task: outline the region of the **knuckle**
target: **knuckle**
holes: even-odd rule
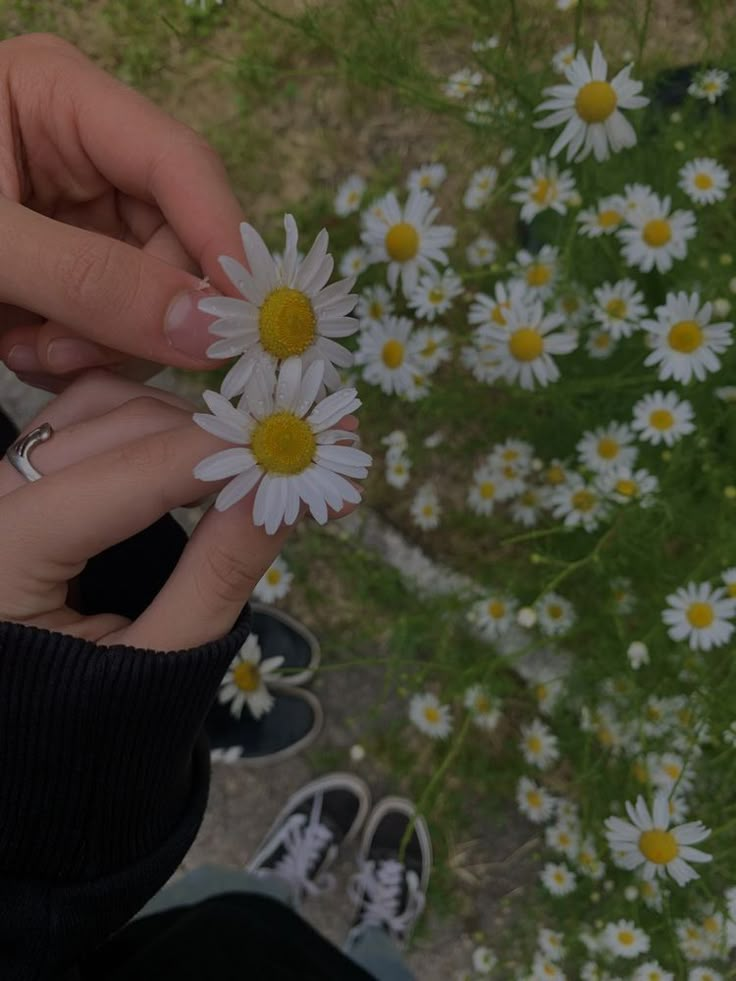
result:
[[[183,421],[186,417],[184,412],[164,402],[152,395],[142,395],[130,399],[121,406],[119,410],[126,422],[132,426],[136,426],[154,421],[160,422],[163,427],[168,423],[172,424]]]
[[[218,604],[229,605],[236,603],[243,603],[247,600],[256,584],[256,580],[249,562],[241,555],[234,553],[230,548],[219,545],[206,549],[204,561],[199,568],[197,585],[200,595],[211,604],[213,600]]]

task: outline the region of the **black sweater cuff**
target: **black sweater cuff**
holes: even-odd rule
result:
[[[249,633],[249,611],[247,607],[228,636],[196,649],[174,652],[158,652],[121,646],[104,648],[69,636],[12,623],[0,623],[0,875],[53,884],[90,882],[125,870],[157,852],[178,827],[193,798],[195,744],[223,674]]]

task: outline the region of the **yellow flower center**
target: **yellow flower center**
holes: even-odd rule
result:
[[[530,488],[522,493],[519,499],[522,506],[533,507],[537,504],[537,497],[535,491]]]
[[[265,351],[279,359],[300,355],[315,341],[317,319],[309,298],[301,291],[286,287],[279,287],[269,294],[260,308],[259,321],[260,341]]]
[[[736,598],[736,580],[726,584],[729,597]]]
[[[385,366],[390,369],[394,370],[400,367],[404,359],[405,347],[403,343],[396,339],[391,339],[384,344],[381,353],[381,358]]]
[[[578,114],[586,123],[591,124],[605,122],[617,108],[617,95],[615,90],[609,82],[597,80],[583,85],[576,96],[575,107]]]
[[[670,346],[676,351],[683,353],[691,353],[696,350],[702,345],[703,339],[703,331],[699,324],[693,320],[684,320],[676,323],[672,326],[668,334],[668,341]]]
[[[571,502],[574,509],[581,512],[587,512],[592,510],[596,502],[595,496],[592,492],[582,489],[575,492],[572,496]]]
[[[233,678],[235,685],[241,690],[247,693],[255,692],[260,687],[260,672],[257,665],[247,662],[243,662],[234,669]]]
[[[369,316],[373,319],[380,319],[383,315],[383,306],[379,301],[375,300],[370,303],[368,310]]]
[[[713,933],[719,933],[721,928],[717,918],[713,916],[708,916],[703,922],[703,928],[708,932]]]
[[[624,318],[627,312],[627,304],[622,298],[612,298],[606,305],[606,312],[612,317],[618,319]]]
[[[672,780],[676,780],[680,777],[682,770],[681,766],[673,763],[663,764],[663,769],[666,775]]]
[[[301,473],[308,468],[312,461],[316,448],[316,441],[310,425],[290,412],[283,411],[270,415],[257,424],[251,436],[251,450],[257,462],[266,472],[284,475],[293,475]]]
[[[598,441],[597,451],[598,455],[604,459],[609,460],[613,459],[618,456],[620,449],[618,442],[614,439],[610,437],[604,437]]]
[[[535,754],[539,754],[542,749],[542,743],[540,737],[536,735],[532,735],[527,738],[526,743],[527,748],[531,753]]]
[[[621,479],[617,481],[615,489],[620,494],[627,497],[635,496],[638,488],[635,481],[628,479]]]
[[[687,611],[687,618],[692,627],[699,629],[705,629],[711,626],[715,618],[713,608],[709,603],[701,602],[695,602],[690,605]]]
[[[399,263],[407,262],[414,258],[419,250],[420,241],[418,232],[412,224],[405,222],[401,222],[392,226],[386,234],[385,243],[386,249],[391,259]]]
[[[487,606],[488,612],[491,617],[495,619],[500,619],[505,615],[506,609],[505,604],[498,600],[491,600]]]
[[[541,287],[546,285],[550,280],[552,276],[552,267],[543,263],[533,263],[527,268],[526,275],[527,284],[531,287]]]
[[[542,798],[540,793],[536,790],[532,790],[527,793],[527,802],[530,807],[535,809],[541,807],[542,803]]]
[[[648,773],[644,764],[640,761],[636,761],[632,767],[632,774],[637,781],[643,784],[648,782]]]
[[[502,458],[506,461],[512,462],[518,459],[520,455],[518,451],[511,448],[506,448],[502,454]]]
[[[706,173],[700,172],[695,175],[694,179],[694,183],[697,188],[703,190],[707,190],[712,188],[714,184],[712,177]]]
[[[594,343],[595,347],[599,348],[603,350],[607,349],[611,343],[611,339],[609,335],[601,331],[595,338]]]
[[[649,419],[649,423],[652,428],[662,431],[668,430],[674,426],[675,420],[673,415],[668,409],[658,409],[651,412]]]
[[[608,748],[612,746],[614,741],[613,734],[609,728],[603,726],[598,728],[596,734],[599,741],[603,747]]]
[[[566,877],[564,872],[557,870],[553,875],[553,879],[557,884],[562,885],[566,883]]]
[[[422,508],[422,514],[427,517],[431,517],[434,513],[434,507],[430,504],[425,504]]]
[[[476,697],[474,705],[476,712],[483,714],[488,713],[491,707],[491,703],[487,696],[483,694],[480,694]]]
[[[429,706],[424,709],[424,716],[427,721],[432,724],[437,724],[440,720],[440,712],[435,706]]]
[[[436,287],[429,290],[428,297],[430,303],[437,304],[441,303],[445,298],[445,292],[440,288]]]
[[[644,831],[639,838],[639,849],[646,859],[655,864],[664,865],[676,858],[679,852],[679,846],[674,836],[671,832],[659,829]]]
[[[543,702],[547,699],[548,695],[548,691],[547,686],[543,684],[536,685],[536,692],[535,690],[536,697],[539,702]]]
[[[484,481],[479,486],[479,493],[481,498],[487,500],[492,499],[495,495],[495,486],[493,482],[489,481]]]
[[[274,585],[278,584],[281,580],[281,572],[277,569],[269,569],[266,574],[266,580],[270,585]]]
[[[565,482],[565,473],[562,467],[556,465],[548,468],[545,477],[547,483],[553,486],[559,485]]]
[[[600,227],[606,229],[615,227],[620,224],[624,217],[617,211],[613,209],[606,209],[598,213],[598,223]]]
[[[515,359],[522,362],[530,362],[538,358],[543,353],[544,345],[543,338],[534,328],[524,327],[513,332],[509,340],[509,348],[510,352]]]
[[[541,178],[537,180],[534,190],[531,193],[532,200],[541,206],[546,205],[554,195],[556,189],[556,185],[546,178]]]
[[[547,612],[549,617],[553,619],[558,619],[562,617],[563,612],[562,607],[557,604],[550,604],[547,608]]]
[[[438,349],[440,344],[435,340],[428,340],[425,346],[421,351],[421,356],[428,357],[432,356]]]
[[[494,307],[491,315],[491,319],[500,326],[505,326],[507,322],[505,317],[503,311],[509,309],[511,303],[507,302],[502,302]]]
[[[622,946],[631,946],[635,941],[635,935],[630,931],[626,930],[618,931],[617,938],[619,942]]]
[[[645,243],[652,248],[657,248],[662,247],[670,241],[672,236],[670,223],[665,219],[651,219],[643,226],[642,235]]]

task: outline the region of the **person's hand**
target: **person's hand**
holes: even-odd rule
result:
[[[71,44],[49,35],[29,35],[0,42],[0,289],[0,358],[23,379],[57,391],[81,368],[99,365],[118,366],[140,378],[144,372],[135,359],[193,369],[213,366],[204,353],[211,342],[206,327],[213,320],[196,309],[205,276],[224,291],[228,284],[216,260],[220,254],[237,254],[242,248],[238,228],[243,216],[218,155],[194,131],[177,122],[95,66]]]
[[[253,524],[251,516],[255,491],[223,513],[211,508],[198,524],[173,573],[146,611],[133,623],[118,615],[82,616],[68,604],[69,586],[92,556],[146,528],[165,513],[217,491],[228,481],[202,483],[193,476],[194,465],[224,444],[192,422],[192,406],[174,396],[100,370],[89,372],[71,384],[23,432],[49,421],[55,431],[51,439],[33,449],[32,463],[44,476],[29,484],[4,458],[0,463],[0,539],[3,543],[3,560],[0,570],[0,618],[81,637],[106,646],[117,644],[160,650],[192,648],[220,638],[230,630],[257,583],[280,551],[293,528],[283,527],[273,536]],[[350,415],[340,423],[341,428],[356,430],[358,421]],[[348,506],[331,517],[339,517],[353,509]]]

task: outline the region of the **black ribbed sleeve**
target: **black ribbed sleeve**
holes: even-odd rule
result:
[[[5,981],[58,978],[86,953],[125,923],[173,873],[195,836],[206,805],[209,765],[202,725],[225,670],[249,633],[247,609],[227,637],[197,649],[165,653],[121,647],[105,648],[64,635],[10,623],[0,623],[0,977]]]

